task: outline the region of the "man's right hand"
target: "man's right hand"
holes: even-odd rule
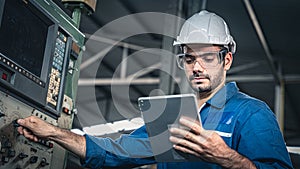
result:
[[[56,127],[50,124],[35,116],[31,116],[23,119],[18,119],[17,122],[20,126],[17,129],[18,132],[23,135],[27,138],[33,141],[37,141],[40,139],[38,138],[48,139],[55,133],[56,129]]]
[[[85,159],[86,149],[86,141],[84,136],[78,135],[68,130],[57,127],[35,116],[31,116],[23,119],[19,119],[18,118],[17,123],[21,126],[17,127],[18,132],[23,135],[30,140],[35,141],[37,142],[40,138],[43,139],[50,140],[54,141],[59,144],[63,147],[72,152],[78,155],[80,158]]]

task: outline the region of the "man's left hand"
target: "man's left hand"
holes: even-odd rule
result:
[[[205,130],[198,121],[193,120],[186,117],[181,117],[179,121],[183,128],[171,128],[170,131],[171,135],[170,140],[174,145],[174,149],[187,153],[192,154],[206,161],[216,163],[222,164],[228,157],[232,151],[232,149],[228,147],[224,141],[216,132],[209,130]],[[188,129],[187,131],[186,126]]]

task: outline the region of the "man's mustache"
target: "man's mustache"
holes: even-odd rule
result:
[[[193,80],[198,77],[209,79],[210,79],[209,75],[200,73],[192,73],[194,74],[189,76],[189,80]]]

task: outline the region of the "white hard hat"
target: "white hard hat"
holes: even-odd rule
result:
[[[202,11],[193,15],[193,16],[186,20],[182,27],[179,35],[173,45],[196,44],[204,44],[223,45],[228,48],[230,52],[235,53],[236,49],[236,44],[233,38],[230,34],[230,32],[226,23],[222,18],[214,13],[209,12],[205,10]]]

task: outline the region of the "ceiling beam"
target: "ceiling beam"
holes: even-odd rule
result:
[[[158,63],[154,64],[137,72],[133,74],[127,76],[128,79],[131,79],[140,77],[149,73],[153,71],[161,68],[161,63]]]
[[[86,79],[81,78],[80,80],[79,78],[78,85],[81,86],[89,86],[96,85],[94,86],[103,85],[141,85],[154,84],[158,84],[160,83],[160,79],[158,78],[143,78],[133,79],[129,79],[113,78],[115,79],[108,78],[94,79],[90,79],[86,78]],[[180,79],[178,78],[174,79],[178,82],[180,82]]]
[[[118,78],[110,79],[112,78],[91,79],[87,78],[80,78],[78,82],[79,87],[80,86],[90,86],[113,85],[137,85],[156,84],[160,83],[160,82],[159,78],[140,78],[136,79],[128,78],[124,79]],[[267,74],[265,75],[233,75],[227,76],[227,77],[226,81],[247,82],[273,82],[275,77],[271,74]],[[291,84],[300,84],[300,75],[295,74],[295,75],[291,74],[290,75],[286,75],[283,77],[283,81],[284,81],[286,85]],[[178,77],[174,79],[177,83],[181,83],[181,78]]]
[[[201,10],[206,10],[207,6],[207,0],[202,0]]]
[[[258,21],[255,13],[251,4],[249,0],[244,0],[244,3],[251,20],[255,29],[261,44],[262,44],[263,48],[267,58],[269,64],[271,69],[272,75],[273,73],[274,79],[276,84],[280,84],[282,79],[281,74],[279,74],[276,68],[273,57],[269,48],[269,46],[266,40],[261,27]]]

